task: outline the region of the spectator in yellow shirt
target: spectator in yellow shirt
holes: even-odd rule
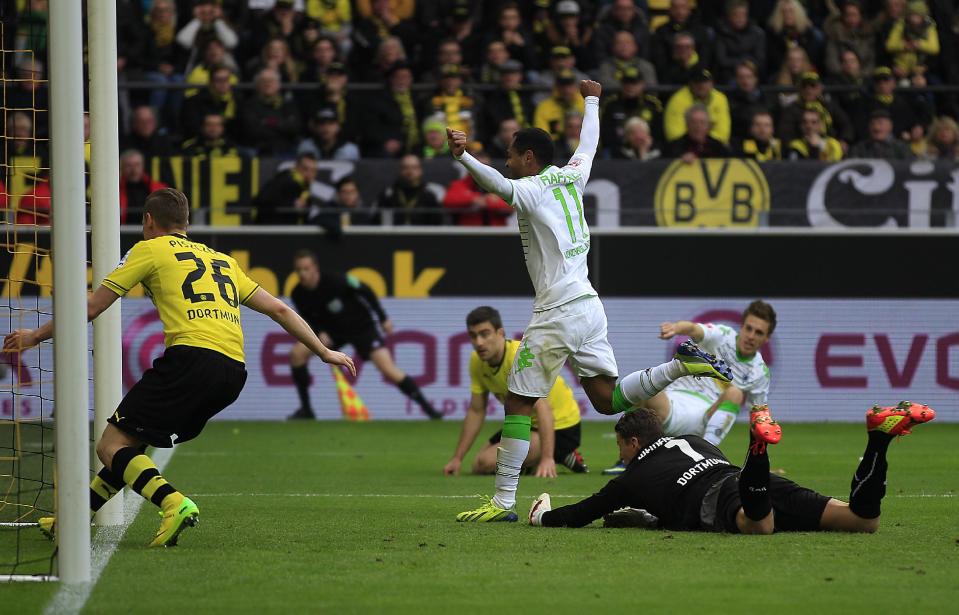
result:
[[[564,135],[566,115],[571,112],[577,112],[582,116],[585,111],[585,102],[576,85],[575,73],[568,69],[560,72],[556,78],[556,86],[552,96],[539,103],[534,112],[534,126],[548,132],[555,141]]]
[[[678,90],[669,100],[666,106],[664,117],[664,132],[667,141],[674,141],[682,137],[686,131],[685,112],[696,103],[701,104],[707,109],[711,125],[710,136],[725,144],[729,142],[731,131],[731,119],[728,99],[723,93],[715,89],[712,74],[706,69],[695,72],[690,80],[689,85]]]
[[[815,109],[808,109],[803,112],[801,123],[802,138],[792,140],[789,144],[788,159],[793,160],[817,160],[831,162],[842,160],[843,156],[843,150],[839,141],[834,138],[826,136],[821,116]]]
[[[923,0],[913,0],[908,3],[904,18],[899,20],[893,25],[885,42],[886,51],[891,55],[894,73],[901,79],[910,77],[914,73],[926,73],[928,57],[940,55],[940,46],[936,24],[930,17],[928,8]]]

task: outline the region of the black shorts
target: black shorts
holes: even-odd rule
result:
[[[342,335],[334,335],[328,332],[333,342],[332,349],[337,350],[347,345],[351,345],[359,356],[364,360],[368,360],[372,352],[385,345],[385,340],[376,326],[373,326],[365,330]]]
[[[770,474],[769,492],[771,497],[774,514],[774,527],[776,532],[795,531],[819,531],[823,512],[830,498],[810,489],[801,486],[790,480],[774,474]],[[716,526],[712,529],[733,533],[739,532],[736,522],[737,514],[742,505],[739,494],[738,474],[728,477],[720,487],[717,505]]]
[[[247,376],[244,364],[215,351],[191,346],[170,346],[153,364],[125,396],[108,422],[125,432],[152,446],[166,448],[195,438],[202,430],[208,420],[235,401],[243,389]]]
[[[562,463],[567,456],[580,446],[581,440],[581,424],[578,423],[567,428],[555,430],[554,460],[558,463]],[[497,444],[501,441],[502,430],[499,430],[490,437],[489,444]]]

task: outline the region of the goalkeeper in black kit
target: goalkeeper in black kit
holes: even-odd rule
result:
[[[442,419],[442,414],[433,408],[412,378],[396,366],[383,338],[393,332],[393,326],[372,289],[352,276],[336,272],[321,272],[317,256],[309,250],[299,250],[294,256],[294,269],[301,279],[290,295],[298,314],[309,324],[328,347],[337,349],[350,344],[363,360],[370,360],[383,375],[413,401],[432,419]],[[300,408],[288,418],[292,419],[315,419],[309,395],[310,375],[306,366],[311,354],[304,344],[298,343],[291,349],[290,358],[292,376],[300,401]]]
[[[750,418],[750,446],[742,468],[732,465],[717,448],[699,436],[665,437],[654,412],[643,408],[624,414],[615,429],[622,459],[629,461],[625,472],[607,484],[599,493],[573,505],[552,509],[549,495],[544,493],[533,502],[528,519],[533,526],[583,527],[602,517],[608,527],[658,527],[675,531],[709,531],[748,534],[767,534],[784,531],[821,531],[874,532],[879,528],[880,505],[886,491],[887,449],[893,438],[909,434],[913,426],[933,420],[936,412],[924,405],[903,402],[891,407],[875,406],[866,413],[867,446],[852,482],[848,503],[825,496],[771,472],[766,446],[780,441],[782,431],[765,406],[754,406]]]

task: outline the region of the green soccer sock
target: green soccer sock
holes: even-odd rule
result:
[[[496,492],[492,502],[497,506],[506,510],[514,508],[520,472],[523,464],[529,452],[531,428],[531,417],[522,415],[507,415],[504,420],[501,440],[498,448],[495,481]]]
[[[635,408],[635,407],[626,397],[623,392],[619,383],[618,382],[613,391],[611,404],[614,412],[619,413],[629,412]]]

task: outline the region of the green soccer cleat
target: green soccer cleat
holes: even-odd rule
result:
[[[184,497],[180,505],[170,512],[159,511],[162,518],[160,526],[149,547],[172,547],[177,545],[178,537],[182,531],[188,527],[194,527],[198,524],[199,510],[195,503],[188,498]]]
[[[497,507],[489,496],[481,496],[484,500],[484,504],[476,509],[459,513],[456,517],[457,522],[516,522],[518,518],[517,514],[513,511]]]
[[[732,372],[723,359],[718,358],[713,355],[702,350],[690,339],[680,345],[673,357],[679,360],[686,368],[690,375],[698,378],[705,377],[712,378],[727,384],[732,382]]]
[[[42,517],[38,519],[38,526],[42,534],[49,540],[55,540],[56,517]]]

